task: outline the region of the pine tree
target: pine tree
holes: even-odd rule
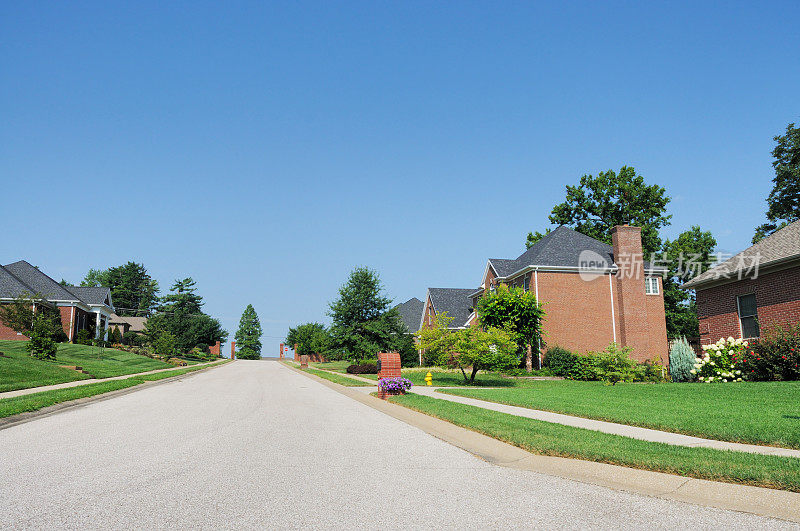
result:
[[[252,305],[248,304],[241,317],[239,327],[235,335],[235,339],[236,343],[239,348],[237,355],[240,359],[260,359],[262,345],[260,340],[262,333],[262,329],[256,311]]]

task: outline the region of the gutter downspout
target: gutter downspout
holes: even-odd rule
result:
[[[541,342],[541,321],[540,323],[540,333],[537,339],[537,349],[538,363],[538,367],[541,371],[542,365]],[[537,304],[540,304],[539,300],[538,277],[538,265],[534,270],[535,295]]]
[[[612,328],[613,342],[616,343],[616,328],[614,306],[614,301],[613,288],[612,275],[613,274],[609,273],[609,282],[611,305],[611,314]]]

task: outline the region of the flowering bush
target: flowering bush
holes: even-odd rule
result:
[[[707,383],[716,382],[725,382],[742,381],[742,370],[738,367],[745,357],[745,353],[748,343],[740,339],[730,337],[726,339],[722,338],[712,345],[702,345],[704,352],[703,357],[699,357],[690,373],[697,376],[698,381]]]
[[[761,381],[785,381],[800,380],[800,325],[795,327],[773,329],[764,335],[747,350],[746,355],[742,357],[740,365],[744,378],[748,380]]]
[[[411,381],[405,378],[399,377],[393,378],[384,378],[379,380],[378,385],[380,389],[390,394],[402,394],[409,390],[413,385]]]

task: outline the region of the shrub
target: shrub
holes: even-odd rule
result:
[[[591,353],[596,359],[596,363],[598,379],[614,385],[619,382],[629,382],[634,380],[635,376],[634,368],[635,362],[629,359],[629,355],[632,350],[630,347],[618,347],[615,343],[611,343],[604,351],[597,353]]]
[[[744,354],[748,343],[742,340],[731,337],[726,339],[722,338],[714,344],[702,346],[704,352],[703,356],[698,358],[690,374],[696,374],[698,380],[705,383],[742,381],[742,370],[736,367],[745,358]]]
[[[346,369],[346,372],[350,374],[378,374],[377,364],[372,362],[367,362],[365,363],[361,363],[349,365]]]
[[[669,369],[673,382],[686,382],[694,380],[695,376],[691,372],[696,362],[696,354],[684,336],[674,342],[670,350],[669,357]]]
[[[558,376],[567,376],[568,372],[575,366],[577,356],[573,353],[564,348],[557,346],[553,346],[547,350],[544,358],[543,365],[545,368],[549,368],[552,373]]]
[[[738,365],[746,379],[757,381],[783,381],[800,380],[800,325],[788,328],[777,327],[766,334],[751,346],[750,350],[743,353],[739,360]]]
[[[153,348],[156,354],[169,358],[173,356],[176,350],[176,339],[174,335],[167,331],[162,331],[153,343]]]
[[[80,329],[77,333],[74,340],[76,344],[91,345],[91,340],[89,331],[85,329]]]
[[[184,360],[178,358],[172,357],[167,360],[167,362],[175,366],[187,366],[187,362]]]
[[[633,367],[634,373],[634,381],[647,382],[663,382],[667,379],[665,378],[666,370],[659,358],[655,357],[642,363],[635,363]]]
[[[26,344],[26,348],[32,357],[42,360],[54,360],[56,357],[57,345],[53,338],[52,322],[48,316],[43,313],[36,313],[34,318],[29,337],[30,341]]]

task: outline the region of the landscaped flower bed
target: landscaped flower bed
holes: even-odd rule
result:
[[[748,342],[730,337],[726,339],[722,338],[713,344],[702,346],[704,353],[702,357],[698,357],[694,367],[690,372],[697,376],[698,381],[707,383],[716,382],[742,382],[742,371],[736,366],[744,360],[743,356]]]
[[[411,381],[405,378],[399,377],[392,378],[386,378],[380,379],[378,383],[379,389],[389,395],[398,395],[405,394],[413,385]]]

